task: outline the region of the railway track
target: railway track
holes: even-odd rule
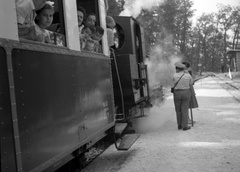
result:
[[[213,76],[217,78],[219,84],[225,89],[239,102],[240,102],[240,80],[238,79],[231,79],[225,76],[217,75],[219,74],[214,74]]]

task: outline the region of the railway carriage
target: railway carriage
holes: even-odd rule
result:
[[[106,31],[106,11],[108,6],[106,0],[53,0],[55,11],[53,25],[59,27],[61,32],[56,32],[56,28],[51,27],[52,39],[55,44],[46,44],[18,38],[15,0],[8,0],[0,2],[0,109],[0,153],[1,159],[0,168],[2,172],[55,171],[74,159],[81,159],[81,155],[105,136],[117,130],[123,124],[127,124],[128,120],[138,115],[138,109],[143,107],[149,100],[149,96],[147,76],[147,68],[144,64],[145,52],[142,26],[134,19],[130,17],[114,17],[117,23],[116,32],[116,45],[113,49],[109,50],[106,33],[101,41],[102,53],[94,53],[80,50],[77,21],[77,6],[83,6],[88,13],[97,13],[97,25],[102,26]]]

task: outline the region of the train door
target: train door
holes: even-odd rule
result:
[[[149,89],[148,80],[147,65],[144,64],[144,63],[146,56],[144,37],[144,29],[137,23],[135,24],[136,34],[136,56],[138,64],[138,68],[139,76],[138,84],[140,85],[140,95],[141,97],[145,97],[147,96],[148,101],[149,99]]]

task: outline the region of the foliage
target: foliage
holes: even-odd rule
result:
[[[107,12],[107,15],[113,16],[117,16],[119,15],[122,10],[123,12],[123,8],[125,1],[123,0],[117,0],[119,1],[113,0],[109,0],[108,3],[109,8]]]
[[[142,10],[140,14],[137,18],[143,25],[145,29],[146,44],[146,48],[149,52],[155,45],[160,45],[163,49],[165,55],[176,54],[180,55],[191,63],[193,68],[197,70],[219,71],[222,65],[226,68],[229,61],[227,54],[227,51],[238,46],[240,39],[239,28],[240,30],[240,7],[233,7],[229,5],[218,4],[218,12],[209,14],[203,14],[197,20],[195,25],[192,24],[192,18],[194,14],[193,4],[193,0],[163,0],[163,1],[150,10]],[[124,0],[113,0],[108,2],[110,9],[108,12],[109,15],[119,14],[123,10]],[[200,63],[204,67],[198,67]]]

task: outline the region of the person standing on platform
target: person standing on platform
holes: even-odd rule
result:
[[[188,126],[188,112],[190,96],[190,85],[194,84],[193,83],[193,79],[191,75],[187,72],[185,72],[185,65],[180,62],[176,62],[178,63],[175,63],[176,72],[173,76],[174,86],[175,84],[173,95],[175,108],[177,119],[178,129],[188,130],[192,128]]]
[[[198,104],[198,100],[197,102],[195,91],[193,85],[194,85],[194,81],[192,85],[190,85],[190,92],[191,96],[190,94],[189,108],[191,112],[192,115],[192,110],[193,108],[197,108],[199,107]],[[191,66],[189,62],[185,61],[186,62],[181,62],[185,65],[186,69],[185,69],[193,78],[192,69],[189,67]],[[193,124],[196,122],[192,120],[191,122],[190,118],[189,116],[188,120],[189,122],[187,123],[191,123]]]

